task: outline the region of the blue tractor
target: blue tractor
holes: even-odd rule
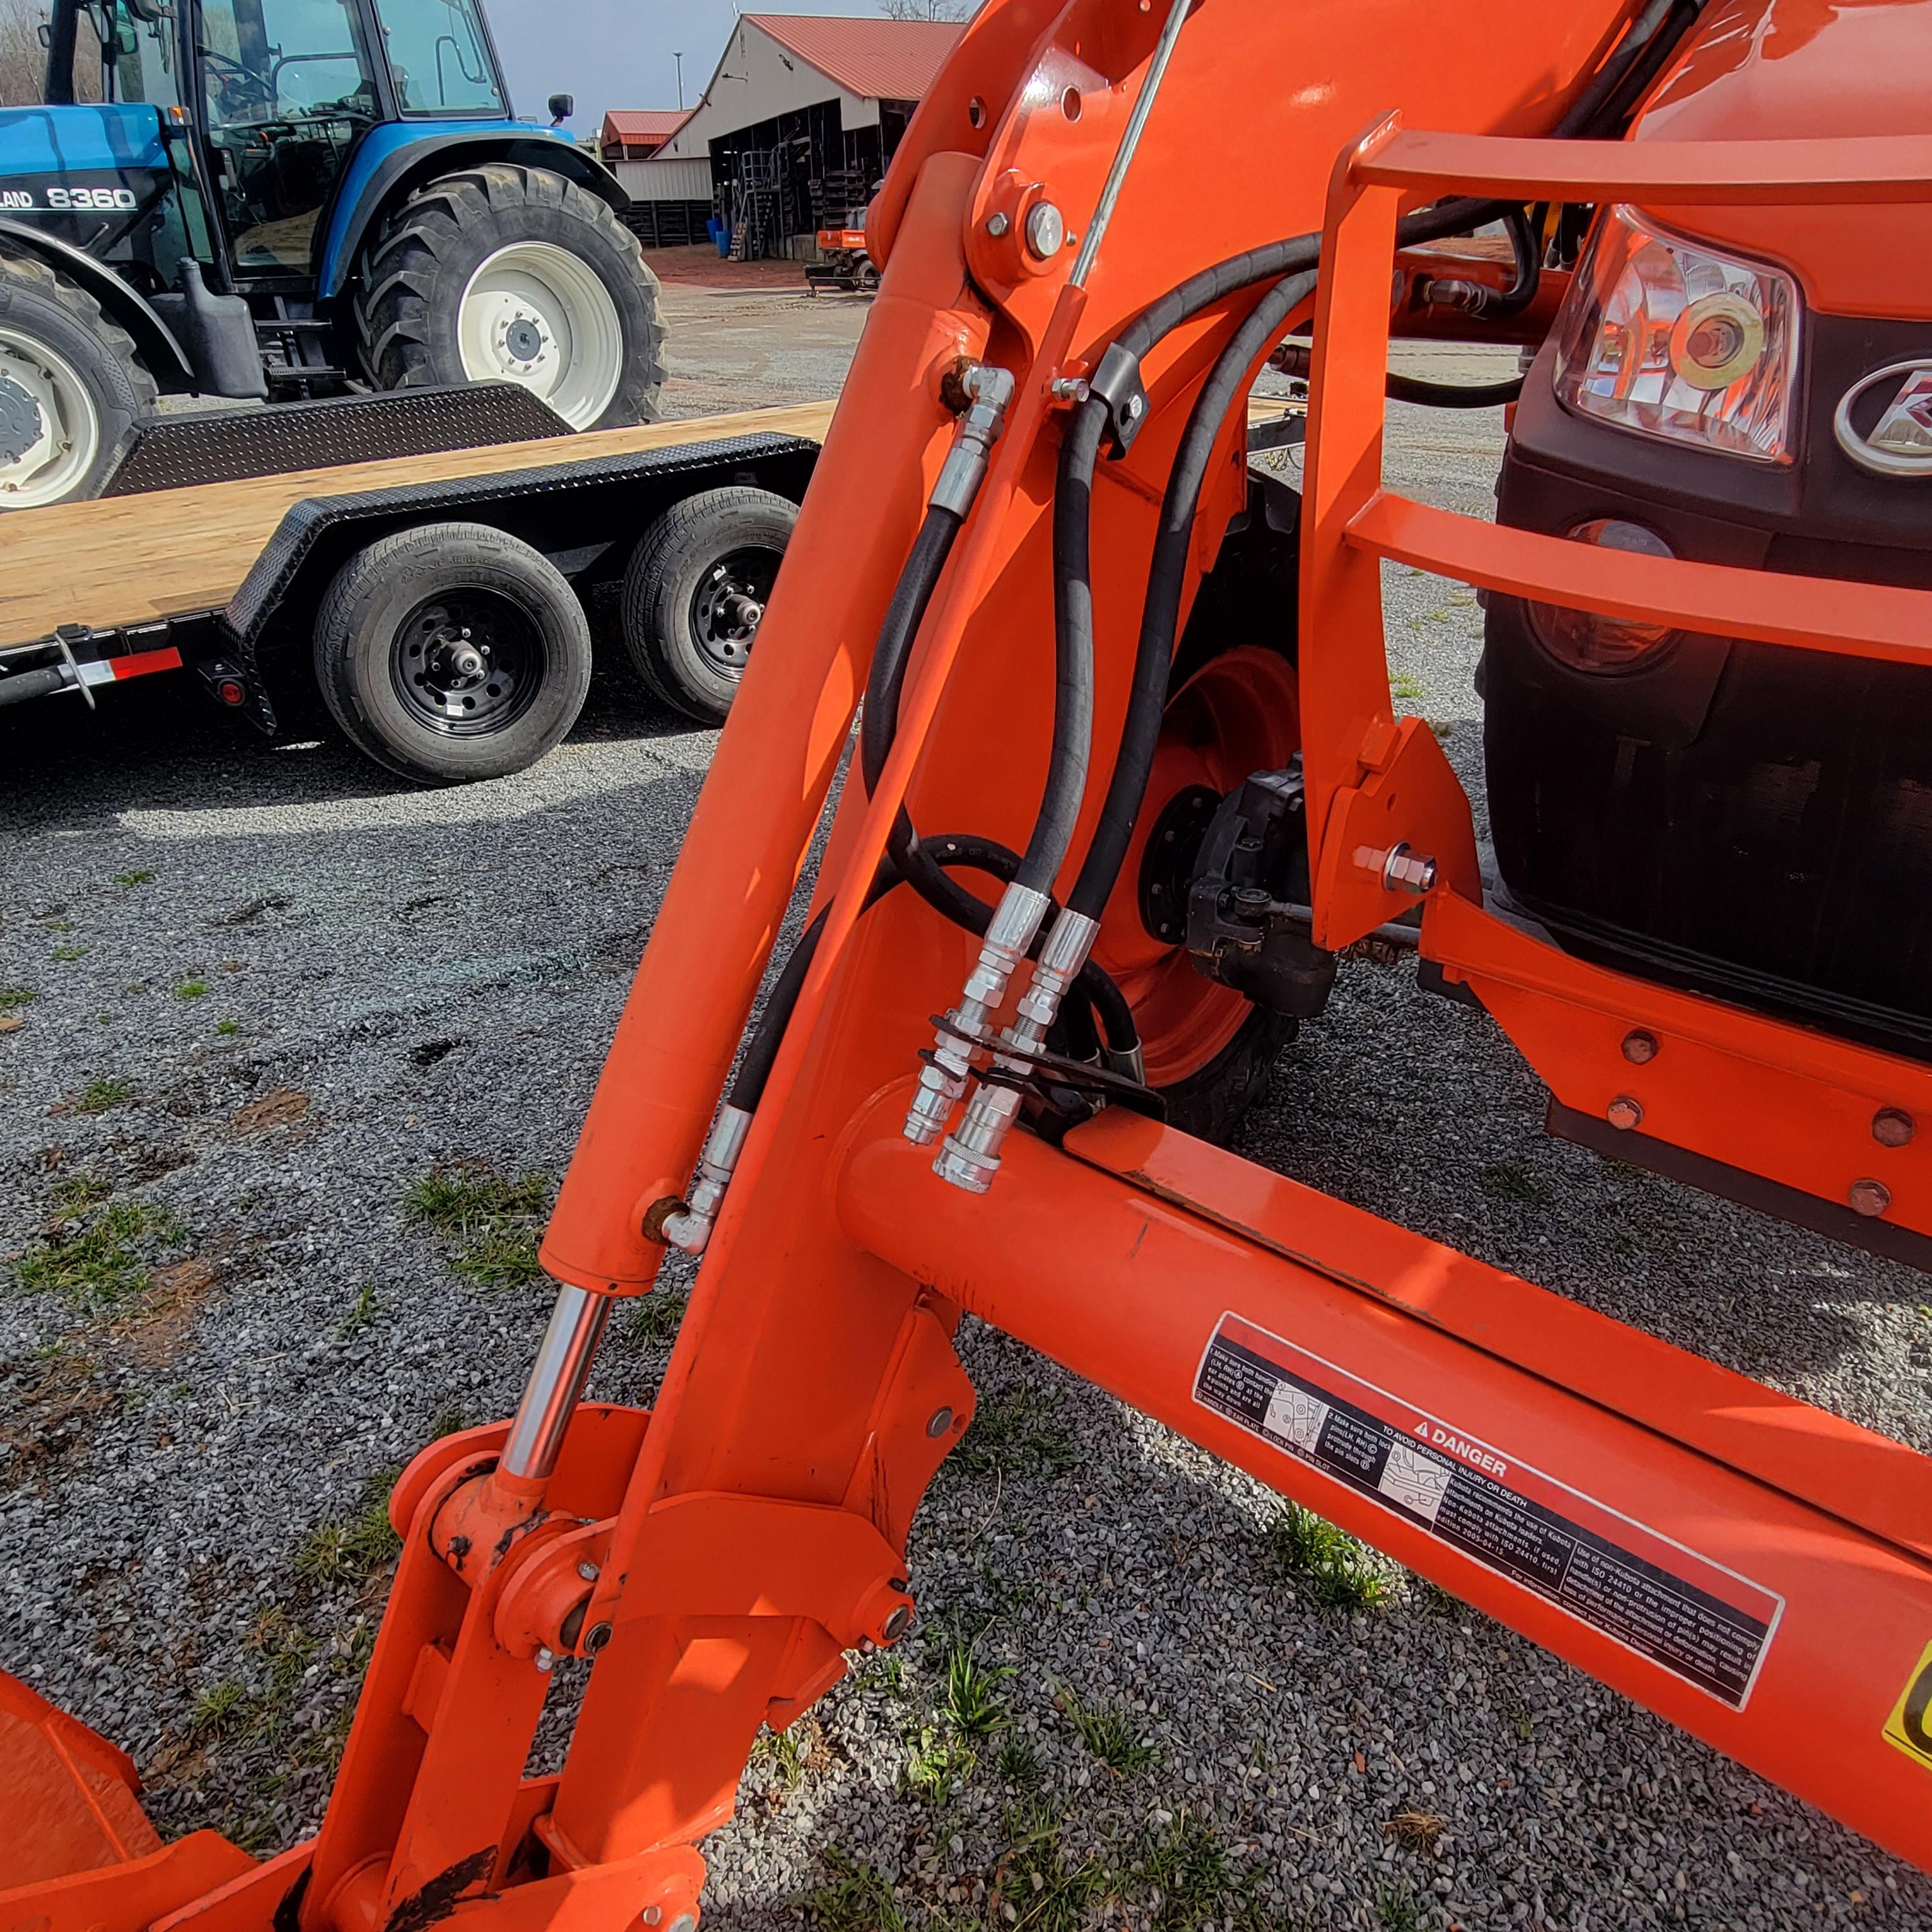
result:
[[[553,95],[549,126],[514,118],[479,0],[52,0],[42,104],[0,109],[0,507],[19,507],[97,494],[160,396],[280,400],[503,380],[530,389],[573,428],[613,427],[649,417],[662,377],[657,283],[618,215],[627,199],[610,173],[561,130],[571,100]]]

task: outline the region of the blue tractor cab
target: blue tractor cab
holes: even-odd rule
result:
[[[550,125],[515,118],[479,0],[52,0],[43,105],[0,110],[0,508],[95,494],[162,393],[259,400],[502,379],[530,388],[574,428],[614,426],[650,416],[662,378],[657,284],[618,215],[627,199],[612,176],[560,128],[572,103],[553,95]]]

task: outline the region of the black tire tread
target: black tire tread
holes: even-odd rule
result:
[[[644,264],[639,242],[602,200],[550,170],[491,160],[433,180],[409,196],[388,218],[364,254],[352,308],[364,370],[376,387],[386,390],[432,386],[456,379],[436,366],[431,297],[442,264],[455,250],[464,232],[494,214],[512,215],[519,206],[560,212],[600,232],[608,243],[634,262],[638,278],[650,290],[642,356],[627,343],[630,360],[643,366],[627,372],[600,427],[649,418],[663,380],[663,329],[657,309],[656,278]]]
[[[776,504],[795,515],[796,506],[788,499],[749,486],[730,484],[681,499],[646,530],[626,568],[622,590],[621,628],[628,653],[643,683],[656,701],[702,724],[721,722],[722,715],[709,709],[681,687],[662,659],[656,643],[657,614],[662,601],[692,553],[716,544],[715,526],[719,517],[740,506],[766,512]]]
[[[103,370],[124,392],[119,398],[110,398],[100,425],[103,452],[88,481],[62,501],[94,497],[113,475],[134,441],[141,421],[153,412],[160,395],[157,381],[141,361],[134,338],[109,316],[94,296],[30,250],[0,243],[0,312],[4,312],[5,284],[10,280],[40,300],[56,306],[98,346]]]

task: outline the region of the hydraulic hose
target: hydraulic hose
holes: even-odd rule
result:
[[[1316,276],[1311,269],[1283,278],[1265,293],[1225,346],[1198,396],[1180,440],[1163,497],[1120,747],[1088,851],[1068,903],[1070,910],[1098,920],[1112,892],[1131,841],[1155,755],[1180,617],[1196,509],[1216,443],[1228,411],[1245,392],[1250,370],[1278,338],[1288,317],[1314,289]]]
[[[1390,373],[1385,380],[1385,393],[1389,399],[1430,406],[1456,409],[1476,409],[1503,406],[1520,399],[1524,382],[1520,376],[1495,383],[1475,385],[1444,383]]]

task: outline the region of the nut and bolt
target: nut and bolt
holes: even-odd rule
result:
[[[1146,406],[1146,398],[1139,392],[1128,396],[1122,406],[1122,412],[1128,422],[1137,422],[1144,411]]]
[[[1613,1099],[1606,1109],[1606,1118],[1610,1125],[1621,1130],[1632,1130],[1640,1124],[1643,1118],[1643,1110],[1640,1102],[1632,1096],[1624,1095]]]
[[[1659,1051],[1659,1043],[1654,1036],[1646,1031],[1638,1030],[1627,1034],[1622,1043],[1622,1053],[1625,1060],[1634,1064],[1646,1064],[1655,1058]]]
[[[1870,1124],[1873,1138],[1883,1147],[1897,1148],[1910,1144],[1915,1133],[1915,1124],[1912,1114],[1901,1109],[1886,1107],[1876,1113]]]
[[[1385,889],[1422,896],[1432,890],[1437,878],[1437,862],[1432,858],[1415,853],[1406,842],[1399,842],[1383,855],[1381,871],[1382,881]]]
[[[536,1669],[541,1673],[548,1674],[554,1670],[556,1660],[555,1654],[547,1647],[538,1647],[533,1659]]]
[[[988,217],[986,225],[987,234],[996,239],[1002,238],[1008,232],[1010,225],[1009,218],[1003,212],[996,212]]]
[[[1882,1183],[1874,1178],[1862,1178],[1855,1182],[1848,1192],[1847,1203],[1858,1215],[1874,1218],[1883,1215],[1891,1204],[1891,1191]]]
[[[1049,393],[1054,400],[1064,404],[1083,404],[1090,394],[1090,386],[1085,378],[1063,376],[1054,378],[1049,386]]]
[[[954,1412],[950,1406],[943,1406],[935,1411],[929,1420],[926,1430],[929,1438],[937,1438],[950,1430],[952,1424]]]
[[[598,1565],[586,1560],[579,1563],[577,1567],[577,1574],[582,1580],[595,1583],[601,1573]]]
[[[1035,203],[1026,216],[1024,236],[1028,250],[1042,261],[1050,259],[1060,250],[1066,239],[1064,219],[1058,207],[1049,201],[1042,200]]]

